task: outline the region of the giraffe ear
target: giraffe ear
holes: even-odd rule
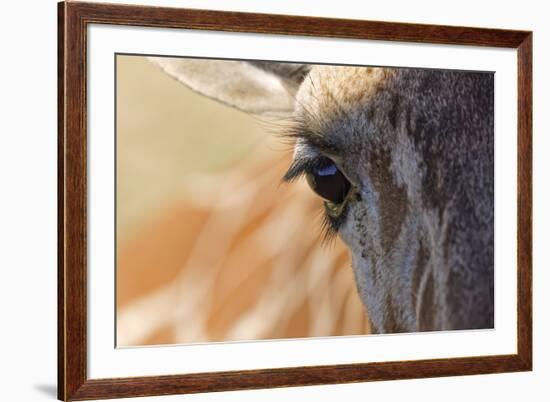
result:
[[[256,62],[221,60],[208,60],[160,57],[149,57],[150,61],[158,66],[169,75],[199,93],[246,112],[259,115],[281,117],[287,116],[293,112],[296,92],[310,68],[308,65],[288,63],[270,62]]]

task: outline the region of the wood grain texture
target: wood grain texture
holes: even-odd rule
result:
[[[528,34],[518,49],[518,174],[517,178],[518,188],[518,231],[517,235],[518,241],[518,281],[517,285],[518,299],[518,354],[529,368],[532,369],[532,34]]]
[[[63,371],[60,376],[64,382],[58,386],[61,398],[69,399],[81,386],[86,381],[87,351],[87,205],[87,182],[86,99],[86,50],[85,25],[79,14],[78,8],[72,7],[70,3],[61,3],[59,12],[64,24],[62,28],[63,46],[62,55],[64,59],[60,67],[60,81],[61,101],[58,106],[62,120],[59,124],[60,147],[62,151],[59,156],[60,163],[59,174],[63,177],[60,187],[59,202],[62,210],[58,229],[60,245],[61,262],[58,268],[62,280],[59,285],[62,297],[59,301],[64,319],[59,323],[59,331],[62,335],[63,348],[60,352],[59,370]]]
[[[450,26],[339,19],[219,11],[154,7],[90,3],[70,4],[79,9],[82,16],[90,22],[123,25],[133,25],[154,27],[195,29],[234,32],[247,32],[286,35],[315,36],[329,37],[448,44],[502,47],[518,47],[527,33],[522,31]]]
[[[78,400],[204,392],[323,384],[523,371],[532,369],[532,148],[532,32],[444,26],[273,15],[102,4],[65,2],[58,5],[58,271],[58,398],[62,400]],[[87,375],[87,176],[86,28],[90,23],[276,34],[465,45],[518,48],[518,340],[517,354],[511,355],[305,367],[146,377],[88,380]]]
[[[305,367],[196,374],[166,376],[92,380],[85,383],[73,396],[73,400],[101,399],[189,393],[211,392],[250,389],[360,382],[400,379],[408,379],[449,376],[526,371],[525,363],[516,355],[501,356],[423,360],[416,361]]]
[[[64,215],[64,182],[65,167],[64,164],[65,142],[64,137],[64,124],[65,110],[64,106],[65,86],[64,73],[65,49],[64,8],[62,4],[58,4],[58,58],[57,63],[58,73],[58,147],[57,151],[58,165],[58,206],[57,210],[58,214],[57,250],[58,264],[57,297],[58,297],[57,321],[57,350],[58,354],[57,358],[58,364],[57,377],[57,395],[60,400],[65,396],[64,388],[65,380],[64,374],[65,349],[65,334],[64,327],[65,319],[64,315],[65,311],[64,271],[65,263],[64,257],[65,253],[64,238],[65,238],[64,227],[65,222]]]

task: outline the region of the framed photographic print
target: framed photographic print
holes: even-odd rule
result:
[[[59,2],[59,145],[58,398],[66,401],[522,371],[532,368],[531,185],[532,32],[520,31],[90,3]]]

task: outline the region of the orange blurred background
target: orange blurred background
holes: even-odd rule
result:
[[[275,133],[280,122],[260,120],[194,93],[166,75],[143,57],[117,55],[117,186],[116,190],[117,264],[117,347],[129,346],[367,334],[369,330],[368,321],[356,291],[347,250],[338,239],[328,245],[321,245],[319,217],[322,211],[321,202],[303,180],[284,185],[279,181],[290,164],[292,147],[284,144]]]

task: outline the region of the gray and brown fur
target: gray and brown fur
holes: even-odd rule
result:
[[[274,100],[273,110],[288,117],[292,125],[291,131],[296,138],[295,160],[322,155],[331,158],[352,185],[336,230],[349,248],[358,291],[371,320],[373,332],[384,333],[483,328],[493,327],[493,81],[492,73],[447,71],[441,70],[324,66],[258,62],[202,61],[223,71],[225,62],[247,64],[246,75],[252,68],[279,80],[280,84],[269,82],[280,92],[282,87],[289,98]],[[178,62],[178,79],[193,88],[194,74],[185,74],[185,59],[160,59],[152,60],[172,75],[169,64]],[[238,102],[228,102],[231,96],[210,91],[206,95],[226,102],[242,110],[256,113],[255,105],[243,103],[241,93]]]

